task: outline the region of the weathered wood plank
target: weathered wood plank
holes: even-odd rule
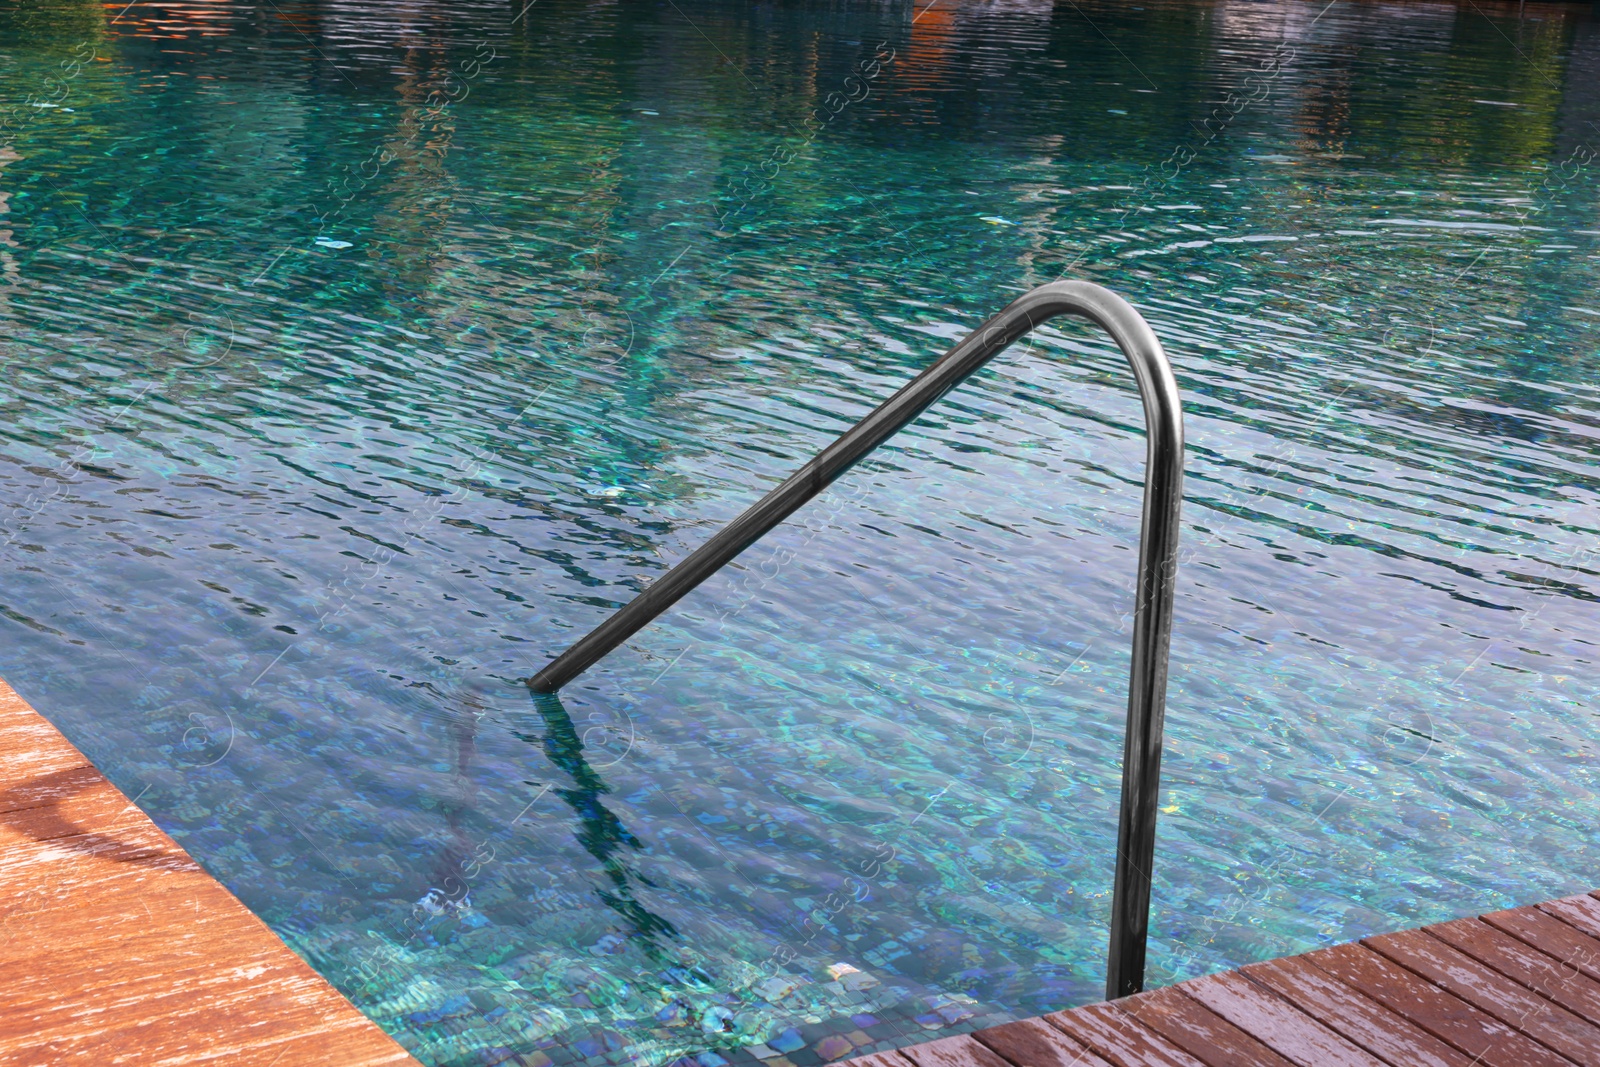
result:
[[[1523,908],[1489,913],[1481,917],[1482,921],[1515,937],[1578,970],[1591,979],[1600,980],[1600,941],[1536,908]]]
[[[108,788],[109,784],[97,770],[87,764],[41,774],[36,772],[34,776],[0,790],[0,813],[7,814],[44,807],[56,807],[69,800],[95,795],[109,796],[115,794],[120,800],[120,793]]]
[[[886,1052],[874,1053],[852,1058],[841,1063],[839,1067],[913,1067],[912,1062],[899,1052],[893,1050]]]
[[[1237,973],[1223,973],[1185,983],[1178,988],[1299,1067],[1390,1067],[1380,1060],[1269,990]]]
[[[1471,1060],[1441,1040],[1308,962],[1305,956],[1248,965],[1241,972],[1297,1006],[1333,1030],[1385,1061],[1410,1067],[1473,1067]]]
[[[1583,895],[1556,900],[1536,905],[1539,909],[1571,925],[1592,937],[1600,938],[1600,900],[1590,895]]]
[[[1556,1051],[1582,1067],[1600,1067],[1600,1026],[1590,1023],[1486,965],[1420,930],[1367,938],[1363,944],[1392,961]]]
[[[1063,1032],[1038,1019],[1029,1019],[985,1029],[974,1033],[973,1038],[986,1046],[1015,1067],[1112,1067],[1109,1063]]]
[[[0,681],[0,983],[6,1002],[0,1013],[0,1066],[69,1063],[128,1063],[148,1067],[210,1064],[219,1067],[415,1067],[415,1061],[344,999],[105,779],[66,740]]]
[[[1487,1067],[1570,1067],[1570,1061],[1446,991],[1360,945],[1343,945],[1307,955],[1301,959],[1334,977]]]
[[[1054,1013],[1042,1018],[1090,1048],[1117,1067],[1206,1067],[1201,1062],[1124,1011],[1117,1004],[1097,1004],[1071,1011]]]
[[[25,785],[35,778],[90,766],[89,761],[45,720],[36,713],[0,679],[0,753],[4,758],[4,776],[0,783],[6,791]]]
[[[969,1035],[959,1035],[913,1046],[900,1050],[901,1054],[912,1061],[918,1067],[1009,1067],[1006,1063],[990,1049],[979,1043]]]
[[[1586,1020],[1600,1020],[1600,984],[1588,978],[1573,968],[1494,927],[1475,919],[1466,919],[1425,927],[1425,931],[1498,972],[1545,996]]]
[[[1180,987],[1170,987],[1137,995],[1118,1002],[1122,1009],[1209,1067],[1292,1067],[1291,1063],[1251,1036],[1179,991]]]

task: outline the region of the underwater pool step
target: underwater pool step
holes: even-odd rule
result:
[[[222,885],[214,880],[26,702],[0,680],[0,898],[6,901],[0,933],[0,1065],[123,1062],[147,1067],[212,1063],[232,1067],[415,1067],[416,1061],[309,967]]]
[[[1119,999],[849,1060],[846,1067],[1430,1067],[1600,1067],[1600,892],[1389,934],[1246,967]]]

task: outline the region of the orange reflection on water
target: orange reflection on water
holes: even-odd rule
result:
[[[108,28],[117,35],[153,39],[167,39],[200,36],[222,36],[231,33],[241,13],[231,0],[185,0],[156,4],[138,2],[130,4],[123,2],[102,3],[102,8],[106,15]],[[287,21],[294,21],[279,13]]]

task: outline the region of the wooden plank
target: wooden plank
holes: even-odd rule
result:
[[[104,793],[105,780],[96,769],[86,764],[42,773],[34,772],[28,778],[0,791],[0,812],[5,814],[44,807],[58,807],[69,800],[85,794]]]
[[[23,1004],[8,1003],[0,1035],[23,1034],[30,1045],[52,1050],[47,1063],[97,1062],[107,1048],[129,1048],[131,1034],[138,1050],[138,1063],[189,1064],[211,1058],[234,1062],[269,1062],[295,1048],[325,1048],[339,1056],[336,1063],[401,1064],[412,1062],[389,1053],[376,1057],[363,1053],[362,1031],[373,1024],[361,1017],[323,1018],[315,1013],[322,999],[320,986],[276,960],[267,965],[218,973],[216,968],[159,974],[169,991],[150,996],[148,983],[112,1004],[107,995],[144,976],[129,974],[116,984],[98,983],[79,990],[79,998],[62,997],[59,989],[53,990],[55,1003],[41,1004],[36,994]],[[233,1027],[196,1048],[195,1026],[205,1027],[218,1005],[233,1005],[240,1013]],[[41,1063],[25,1057],[1,1062]],[[262,998],[263,989],[274,991]]]
[[[1206,1067],[1203,1063],[1149,1028],[1114,1004],[1099,1004],[1049,1015],[1043,1018],[1118,1067]]]
[[[148,1067],[209,1064],[219,1067],[417,1067],[403,1049],[365,1018],[84,760],[64,739],[0,681],[0,926],[0,987],[5,989],[5,1008],[0,1013],[0,1066],[69,1063],[125,1063]]]
[[[1112,1067],[1109,1063],[1058,1029],[1038,1019],[1027,1019],[974,1032],[971,1036],[1014,1067]]]
[[[0,679],[0,752],[5,764],[0,784],[8,791],[41,776],[90,766],[89,761],[43,718],[39,716]]]
[[[1418,930],[1367,938],[1363,943],[1374,951],[1556,1051],[1582,1067],[1600,1067],[1600,1028],[1531,991],[1530,989],[1434,937]]]
[[[1465,919],[1423,928],[1426,932],[1500,973],[1541,994],[1586,1020],[1600,1020],[1600,985],[1572,968],[1502,931],[1476,919]]]
[[[1291,1063],[1254,1038],[1172,986],[1130,997],[1118,1002],[1122,1009],[1209,1067],[1292,1067]]]
[[[1484,914],[1482,921],[1519,939],[1575,968],[1590,979],[1600,980],[1600,941],[1536,908],[1521,908]]]
[[[1548,902],[1538,905],[1539,909],[1571,925],[1592,937],[1600,938],[1600,900],[1590,895],[1583,895]]]
[[[1000,1057],[968,1035],[963,1034],[916,1045],[898,1051],[918,1067],[1010,1067]]]
[[[1305,956],[1250,965],[1241,970],[1244,975],[1271,990],[1382,1060],[1408,1067],[1474,1067],[1471,1060],[1452,1047],[1368,997],[1307,962],[1309,957]]]
[[[1223,973],[1185,983],[1177,988],[1300,1067],[1390,1067],[1380,1060],[1265,988],[1237,973]]]
[[[1571,1067],[1570,1061],[1443,989],[1394,964],[1372,950],[1359,945],[1344,945],[1310,954],[1301,958],[1369,997],[1487,1067]]]
[[[76,838],[75,848],[81,851],[93,849],[95,842],[103,846],[102,853],[107,859],[120,852],[115,843],[151,824],[144,814],[91,766],[44,776],[40,789],[32,795],[54,794],[51,800],[0,810],[0,821],[17,840],[31,842]],[[81,776],[86,772],[93,775],[94,781],[85,781]],[[15,801],[20,790],[7,790]]]
[[[874,1053],[852,1058],[841,1063],[839,1067],[912,1067],[911,1061],[898,1052],[893,1050],[885,1052]]]
[[[186,944],[220,918],[226,931],[256,933],[229,917],[233,898],[203,874],[198,866],[139,812],[137,821],[108,832],[16,840],[14,824],[0,824],[0,840],[5,864],[28,873],[26,891],[7,901],[5,933],[18,936],[34,925],[47,925],[52,931],[46,943],[24,936],[0,937],[0,969],[24,965],[29,954],[79,951],[81,955],[115,961],[117,954],[104,951],[109,942],[158,930],[174,945]],[[269,948],[274,944],[252,936],[251,943]],[[220,905],[221,912],[213,914],[201,905]],[[18,879],[0,877],[0,885]]]

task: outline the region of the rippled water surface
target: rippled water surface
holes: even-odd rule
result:
[[[1095,999],[1102,982],[1143,440],[1138,402],[1119,353],[1070,321],[1039,331],[554,702],[533,703],[520,682],[1009,298],[1059,276],[1095,279],[1132,299],[1163,337],[1185,393],[1190,449],[1152,936],[1153,982],[1591,886],[1600,861],[1596,750],[1600,369],[1600,37],[1588,5],[1219,2],[661,3],[55,2],[0,8],[0,470],[3,675],[291,945],[427,1064],[767,1062],[798,1067]]]

